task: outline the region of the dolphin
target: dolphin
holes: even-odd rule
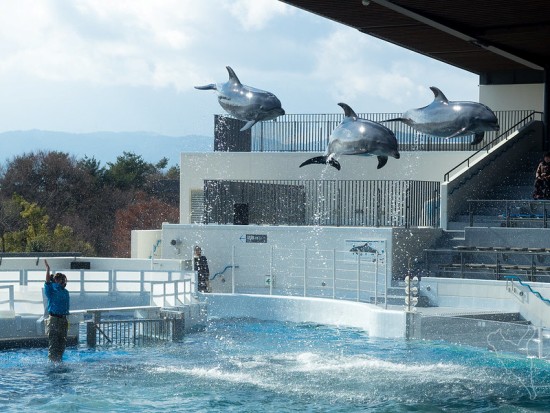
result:
[[[203,90],[216,90],[218,94],[218,102],[225,111],[236,118],[247,122],[241,129],[241,131],[247,130],[259,121],[270,120],[285,114],[280,101],[273,93],[248,86],[242,84],[233,70],[230,66],[226,66],[229,76],[229,80],[225,83],[210,84],[203,86],[195,86],[196,89]]]
[[[423,133],[447,139],[474,134],[471,145],[479,144],[483,139],[485,131],[499,131],[499,126],[498,119],[490,108],[480,103],[463,101],[449,101],[440,89],[432,86],[430,88],[434,94],[434,99],[432,103],[427,106],[415,109],[411,109],[405,112],[402,117],[386,120],[381,122],[401,121],[416,130]]]
[[[345,116],[342,122],[335,128],[330,137],[328,146],[323,156],[315,157],[307,160],[302,163],[300,167],[311,164],[328,164],[339,170],[341,169],[340,163],[334,158],[340,155],[376,155],[378,158],[378,164],[377,169],[382,168],[387,162],[389,156],[399,159],[400,157],[397,140],[393,132],[389,129],[381,124],[358,117],[352,108],[344,103],[337,103],[343,108]]]

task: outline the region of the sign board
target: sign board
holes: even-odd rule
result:
[[[267,243],[267,234],[245,234],[247,235],[242,235],[239,239],[244,242],[249,243]]]

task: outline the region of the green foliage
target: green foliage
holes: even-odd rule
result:
[[[108,163],[109,167],[105,173],[107,181],[117,188],[124,190],[133,189],[140,189],[144,187],[148,176],[156,172],[157,168],[153,165],[144,161],[142,157],[130,152],[123,152],[123,156],[117,157],[117,161],[114,163]]]
[[[44,208],[39,207],[36,203],[29,202],[19,195],[14,194],[13,199],[20,207],[20,215],[26,226],[19,230],[11,231],[3,233],[4,250],[8,252],[52,252],[77,251],[92,255],[94,254],[93,247],[88,243],[77,239],[73,231],[70,227],[57,225],[53,231],[48,228],[49,217],[46,213]]]
[[[77,251],[92,255],[96,253],[105,256],[110,256],[117,250],[112,246],[121,244],[118,238],[131,236],[122,230],[117,233],[113,232],[117,222],[116,218],[118,211],[126,211],[138,202],[146,204],[159,199],[169,203],[161,208],[178,208],[178,200],[168,197],[173,193],[165,191],[166,185],[158,185],[158,181],[168,179],[179,180],[179,166],[168,167],[168,161],[165,157],[155,164],[144,161],[142,157],[126,151],[113,162],[104,167],[94,158],[77,159],[64,152],[39,152],[15,157],[0,167],[0,249],[10,252]],[[143,221],[140,225],[157,225],[152,221]]]

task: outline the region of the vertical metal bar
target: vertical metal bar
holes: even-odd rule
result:
[[[274,253],[274,249],[273,245],[271,245],[270,250],[270,257],[269,272],[270,276],[269,291],[269,295],[273,295],[273,267]]]
[[[307,266],[307,246],[304,246],[304,269],[303,278],[304,276],[303,283],[303,296],[306,297],[307,295]]]
[[[232,274],[232,294],[235,294],[235,245],[232,245],[232,255],[231,259],[232,263],[232,270],[231,268]]]
[[[377,250],[375,253],[375,265],[374,284],[374,304],[377,305],[378,305],[378,296],[377,292],[378,278],[378,257],[379,253]],[[385,301],[387,301],[387,297],[385,297]]]
[[[334,299],[336,296],[336,251],[337,250],[333,249],[333,265],[332,276],[333,280],[332,285],[332,298]]]
[[[360,299],[360,273],[361,269],[360,264],[360,258],[361,254],[357,254],[357,272],[356,291],[356,301],[359,301]]]

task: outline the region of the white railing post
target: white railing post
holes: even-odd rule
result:
[[[20,285],[26,286],[27,284],[28,286],[28,270],[22,270],[24,271],[20,272]]]
[[[388,280],[387,273],[387,257],[388,256],[384,255],[384,266],[385,270],[383,276],[384,274],[384,295],[385,307],[383,308],[387,309],[388,293],[388,288],[387,284]],[[386,250],[385,243],[384,244],[384,254],[386,254]],[[377,264],[378,266],[378,262],[377,260]]]
[[[333,263],[332,276],[333,280],[332,285],[332,298],[335,299],[336,293],[336,249],[333,249]]]
[[[84,291],[84,272],[85,271],[81,270],[79,272],[79,278],[80,292],[83,293]]]
[[[303,296],[306,297],[307,295],[307,247],[304,247],[304,271],[303,290]]]
[[[114,270],[108,270],[108,292],[109,294],[112,290],[113,274]]]
[[[140,273],[140,293],[144,293],[145,291],[145,285],[144,287],[145,281],[145,274],[143,270],[141,270]]]
[[[269,276],[270,280],[269,287],[269,295],[273,295],[273,262],[274,248],[272,244],[270,248],[271,249],[270,258],[270,263]]]
[[[378,252],[376,252],[375,255],[375,263],[374,290],[374,301],[375,305],[378,305],[378,296],[377,292],[378,278]]]
[[[232,294],[235,294],[235,270],[234,272],[235,266],[235,245],[233,245],[232,248]]]
[[[356,301],[360,301],[360,273],[361,269],[360,264],[360,258],[361,256],[358,252],[357,257],[357,283],[356,290],[357,288],[356,295]]]

